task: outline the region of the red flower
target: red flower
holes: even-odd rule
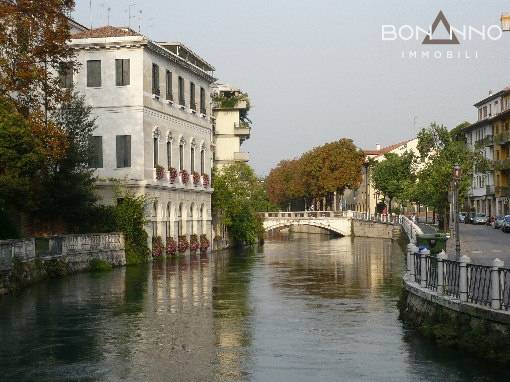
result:
[[[167,256],[176,254],[177,250],[177,244],[175,240],[173,238],[169,237],[166,242],[166,252]]]
[[[194,171],[192,173],[193,179],[193,183],[196,187],[199,184],[200,180],[200,174],[198,172]]]
[[[156,165],[156,179],[159,180],[163,179],[165,171],[163,167],[159,165]]]
[[[183,184],[187,184],[189,181],[189,175],[187,171],[185,170],[181,170],[180,173],[182,181]]]
[[[158,257],[162,256],[164,248],[161,237],[159,236],[152,238],[152,253],[153,257]]]
[[[174,183],[176,178],[177,178],[178,174],[178,172],[175,168],[171,167],[167,170],[169,171],[170,182],[173,183]]]
[[[208,188],[209,186],[209,176],[206,174],[202,174],[203,184],[204,188]]]

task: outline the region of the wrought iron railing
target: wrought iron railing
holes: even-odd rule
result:
[[[427,288],[435,291],[437,290],[438,282],[438,268],[437,270],[438,264],[437,257],[433,256],[426,256],[426,286]]]
[[[421,283],[421,256],[419,253],[415,253],[413,257],[414,261],[414,274],[415,282],[420,283]]]
[[[491,303],[491,268],[492,267],[474,264],[467,264],[467,271],[468,283],[467,298],[469,302],[481,305],[489,306]]]
[[[500,290],[500,295],[501,305],[502,309],[506,310],[510,310],[510,269],[506,268],[499,269],[499,278],[501,287]]]
[[[443,288],[443,293],[450,296],[454,297],[459,298],[459,290],[460,268],[460,263],[456,261],[448,260],[443,260],[444,274],[444,278],[443,282],[444,284]]]

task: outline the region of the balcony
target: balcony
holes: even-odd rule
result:
[[[499,134],[494,135],[494,143],[500,145],[506,144],[506,143],[510,142],[510,132],[506,131]]]
[[[495,186],[493,185],[487,185],[486,188],[486,195],[494,195],[495,193]]]
[[[251,128],[249,124],[245,122],[242,122],[238,123],[234,123],[234,132],[236,136],[240,136],[248,139],[251,133]]]
[[[503,170],[507,170],[510,169],[510,159],[505,159],[503,160],[497,160],[493,161],[493,164],[494,170],[499,170],[499,171]]]
[[[496,197],[506,197],[510,196],[510,187],[506,186],[496,186],[495,189],[495,193]]]
[[[240,162],[245,162],[249,161],[249,153],[243,152],[234,152],[234,160]]]
[[[486,135],[485,137],[479,140],[475,141],[475,146],[479,147],[492,146],[494,143],[494,136],[492,135]]]

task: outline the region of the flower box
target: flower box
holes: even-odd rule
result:
[[[164,249],[164,248],[161,237],[159,236],[152,238],[152,255],[154,258],[158,258],[162,256]]]
[[[160,180],[164,178],[165,172],[164,168],[162,166],[158,165],[156,165],[155,168],[156,176],[156,180]]]
[[[178,243],[178,251],[181,253],[185,253],[189,246],[186,236],[179,236]]]
[[[196,188],[200,182],[200,174],[198,172],[194,171],[192,172],[193,182],[193,183]]]
[[[174,255],[177,253],[177,243],[172,237],[168,237],[166,241],[166,252],[167,256]]]
[[[169,175],[169,180],[171,184],[175,183],[175,181],[179,174],[178,173],[177,169],[171,167],[168,169]]]
[[[202,183],[204,188],[208,188],[210,183],[210,180],[208,175],[206,174],[202,174]]]
[[[181,178],[181,182],[184,184],[188,184],[189,180],[189,173],[185,170],[181,170],[180,173]]]

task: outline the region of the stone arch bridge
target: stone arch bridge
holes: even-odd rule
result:
[[[304,225],[318,227],[342,236],[351,236],[352,228],[352,214],[345,212],[323,211],[304,211],[300,212],[268,212],[262,213],[264,230],[267,232],[273,230],[278,230],[286,227]]]

